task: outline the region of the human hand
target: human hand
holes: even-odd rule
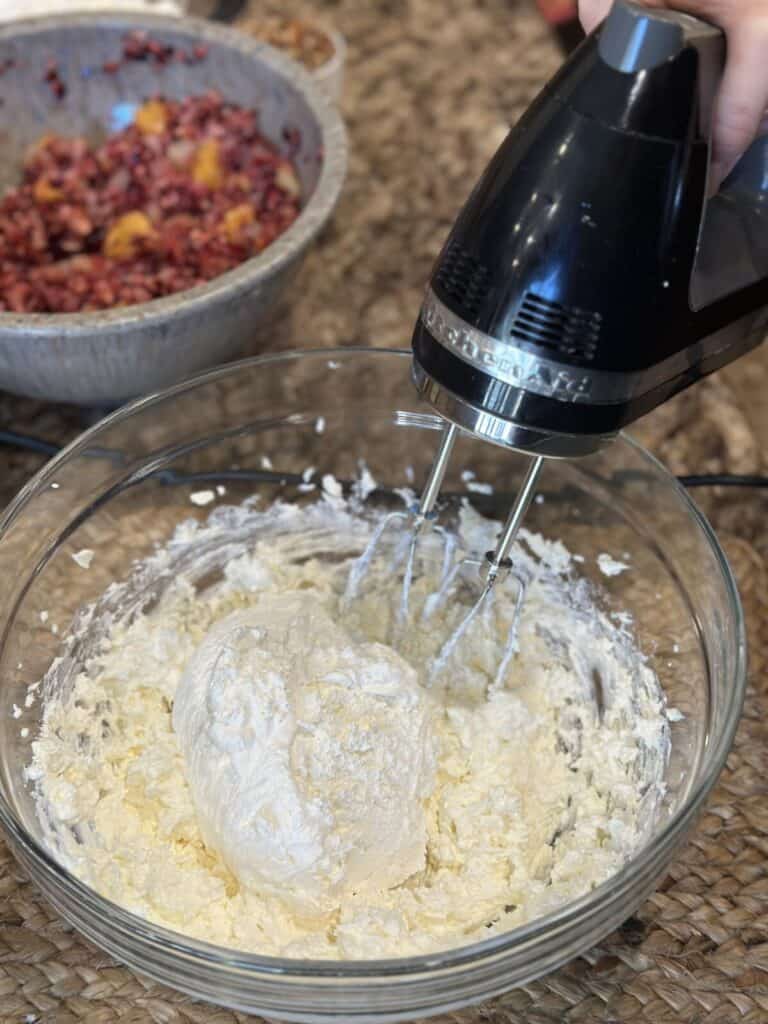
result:
[[[723,77],[713,112],[712,155],[710,188],[717,188],[755,137],[765,119],[768,106],[768,0],[673,0],[672,4],[664,0],[643,0],[644,6],[678,10],[717,24],[725,32],[727,44],[727,58]],[[579,0],[579,18],[588,33],[605,18],[612,5],[612,0]]]

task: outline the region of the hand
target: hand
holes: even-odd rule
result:
[[[713,114],[712,158],[710,188],[715,190],[733,167],[758,132],[764,120],[768,106],[768,0],[673,0],[672,4],[661,0],[644,0],[644,6],[678,10],[704,19],[720,26],[726,34],[727,46],[726,66]],[[579,0],[579,15],[586,32],[590,31],[603,20],[612,5],[611,0]]]

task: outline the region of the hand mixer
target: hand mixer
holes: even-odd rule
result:
[[[762,340],[768,319],[768,137],[757,140],[716,195],[706,198],[713,102],[723,70],[725,41],[719,28],[678,12],[650,10],[618,0],[607,19],[568,59],[505,139],[464,206],[436,262],[412,341],[414,381],[420,394],[446,422],[439,449],[418,507],[409,514],[412,532],[404,579],[401,619],[407,614],[416,540],[425,522],[431,522],[453,446],[459,431],[531,455],[528,471],[493,552],[486,554],[481,595],[446,647],[452,649],[489,595],[499,575],[514,570],[509,556],[545,459],[587,455],[610,443],[619,430],[699,379],[737,358]]]

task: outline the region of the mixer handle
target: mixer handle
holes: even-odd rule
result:
[[[699,117],[699,132],[702,137],[709,139],[714,99],[723,73],[725,54],[725,36],[720,28],[710,23],[682,12],[647,8],[627,0],[616,0],[601,29],[598,50],[603,61],[616,70],[632,74],[650,70],[677,56],[684,47],[693,47],[698,53]]]
[[[710,140],[714,99],[722,77],[725,57],[725,36],[720,28],[706,21],[678,11],[649,9],[627,0],[617,0],[601,29],[598,51],[603,61],[618,71],[633,73],[649,70],[678,55],[683,46],[693,47],[698,52],[699,134],[701,139]],[[742,192],[749,191],[756,195],[768,192],[768,135],[756,140],[730,175],[730,183],[739,182]]]
[[[715,195],[708,200],[703,197],[696,252],[690,282],[690,302],[693,310],[702,310],[746,287],[754,285],[768,277],[768,170],[768,134],[756,139]],[[721,28],[682,12],[646,8],[627,0],[617,0],[600,31],[598,51],[602,60],[617,71],[635,75],[655,68],[676,57],[685,46],[697,50],[698,116],[699,145],[710,142],[714,101],[722,76],[725,58],[725,37]],[[732,319],[731,312],[725,312],[720,319]],[[716,311],[711,308],[707,314],[710,319]]]

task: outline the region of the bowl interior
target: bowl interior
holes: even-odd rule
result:
[[[0,152],[0,191],[17,184],[25,151],[45,134],[84,136],[95,143],[131,122],[137,106],[154,95],[180,99],[215,89],[231,102],[259,110],[262,133],[295,162],[305,201],[315,188],[322,166],[321,128],[295,78],[304,79],[291,62],[269,48],[230,31],[201,21],[124,14],[110,14],[41,19],[0,28]],[[164,66],[150,60],[121,60],[123,39],[134,31],[145,31],[149,39],[173,49]],[[45,76],[53,65],[67,92],[58,100]],[[195,59],[194,50],[201,45],[207,49],[202,59]],[[116,71],[104,71],[104,64],[121,61]],[[191,56],[191,63],[178,58],[181,52]]]
[[[183,520],[205,519],[212,509],[191,504],[189,494],[221,485],[226,493],[216,495],[215,505],[238,503],[254,493],[264,502],[277,497],[303,503],[318,500],[319,493],[300,493],[301,472],[311,465],[340,479],[353,480],[363,459],[384,490],[404,486],[409,476],[422,480],[438,438],[439,422],[414,400],[407,382],[407,360],[393,354],[385,365],[380,353],[332,359],[314,355],[241,366],[168,398],[150,401],[128,416],[119,416],[31,485],[31,494],[0,543],[2,562],[16,582],[4,601],[5,633],[1,662],[0,731],[4,781],[24,822],[34,834],[38,829],[22,774],[39,721],[41,701],[27,699],[27,686],[42,677],[52,660],[67,650],[61,641],[79,607],[100,597],[111,582],[128,578],[136,560],[147,557]],[[584,560],[580,571],[599,590],[601,603],[612,613],[630,612],[639,644],[659,676],[670,703],[685,716],[672,724],[673,744],[664,817],[674,814],[697,777],[709,734],[716,724],[717,676],[724,670],[717,640],[733,633],[718,557],[673,482],[642,451],[622,440],[605,453],[576,463],[549,462],[543,472],[540,501],[533,506],[525,526],[562,541]],[[464,496],[482,512],[503,518],[525,464],[523,457],[462,436],[451,463],[443,490]],[[468,468],[495,487],[491,497],[467,491],[460,475]],[[629,571],[607,577],[596,561],[603,552],[631,566]],[[83,548],[96,552],[86,571],[70,556]],[[66,656],[80,658],[84,649],[77,643]],[[155,593],[163,580],[152,580],[150,590]]]

